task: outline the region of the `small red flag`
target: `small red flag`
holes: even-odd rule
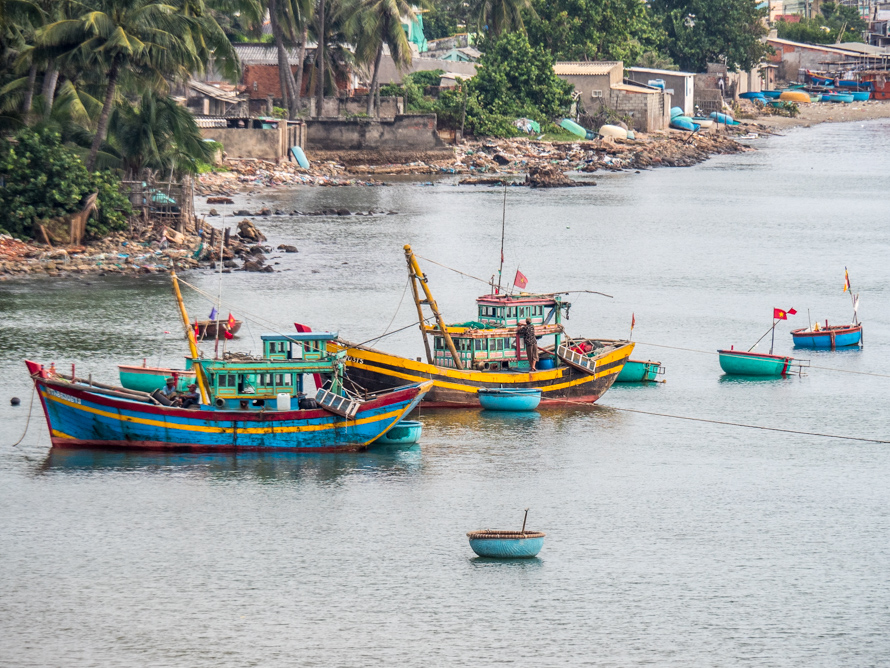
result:
[[[787,311],[787,315],[794,315],[798,312],[794,309],[792,308]]]
[[[227,321],[227,327],[230,329],[234,328],[236,321],[234,317],[230,312]]]
[[[635,325],[635,315],[636,314],[632,313],[632,319],[631,330],[633,330]]]
[[[230,340],[234,338],[234,336],[229,330],[227,326],[224,329],[224,335],[225,339]]]
[[[194,335],[196,342],[199,338],[199,324],[197,319],[196,318],[194,325]]]
[[[528,283],[528,278],[517,269],[516,275],[514,279],[514,285],[522,289],[526,288]]]
[[[774,312],[773,317],[774,319],[787,320],[787,312],[781,309],[774,308]]]

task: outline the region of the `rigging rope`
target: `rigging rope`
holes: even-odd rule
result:
[[[390,327],[391,327],[399,312],[412,277],[409,276],[408,280],[407,280],[397,308],[392,318],[385,329],[383,334],[375,339],[368,340],[369,342],[378,340],[383,337],[388,335],[388,331]]]
[[[426,258],[415,253],[415,257],[421,259],[449,270],[459,274],[473,279],[490,286],[492,282],[465,273],[453,268],[433,260]]]

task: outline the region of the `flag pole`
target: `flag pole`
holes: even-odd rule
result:
[[[775,335],[775,327],[778,321],[774,317],[772,328],[771,327],[772,332],[771,345],[769,354],[771,355],[773,354]]]

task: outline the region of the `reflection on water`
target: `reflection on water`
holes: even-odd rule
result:
[[[241,479],[262,482],[282,482],[306,479],[326,483],[351,475],[375,475],[396,476],[417,474],[421,465],[421,454],[419,445],[405,446],[382,446],[362,452],[316,453],[272,452],[208,453],[130,451],[117,449],[70,448],[52,448],[36,470],[38,474],[59,473],[94,474],[124,472],[140,474],[176,475],[221,480]]]
[[[468,562],[476,568],[496,568],[521,571],[534,570],[541,568],[544,564],[544,560],[539,557],[515,559],[501,559],[477,556],[468,558]]]

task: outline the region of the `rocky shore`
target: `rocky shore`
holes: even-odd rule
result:
[[[0,281],[13,277],[43,275],[54,277],[93,275],[130,275],[168,273],[171,269],[186,270],[202,267],[215,269],[220,259],[220,242],[225,234],[209,225],[199,223],[200,233],[183,234],[163,227],[133,237],[123,232],[80,246],[55,247],[35,242],[24,242],[7,235],[0,235]],[[243,220],[237,225],[238,233],[229,237],[222,253],[223,273],[239,270],[258,272],[271,272],[275,269],[267,256],[274,250],[262,244],[266,239],[249,220]],[[292,253],[299,251],[295,246],[279,245],[277,252]]]

